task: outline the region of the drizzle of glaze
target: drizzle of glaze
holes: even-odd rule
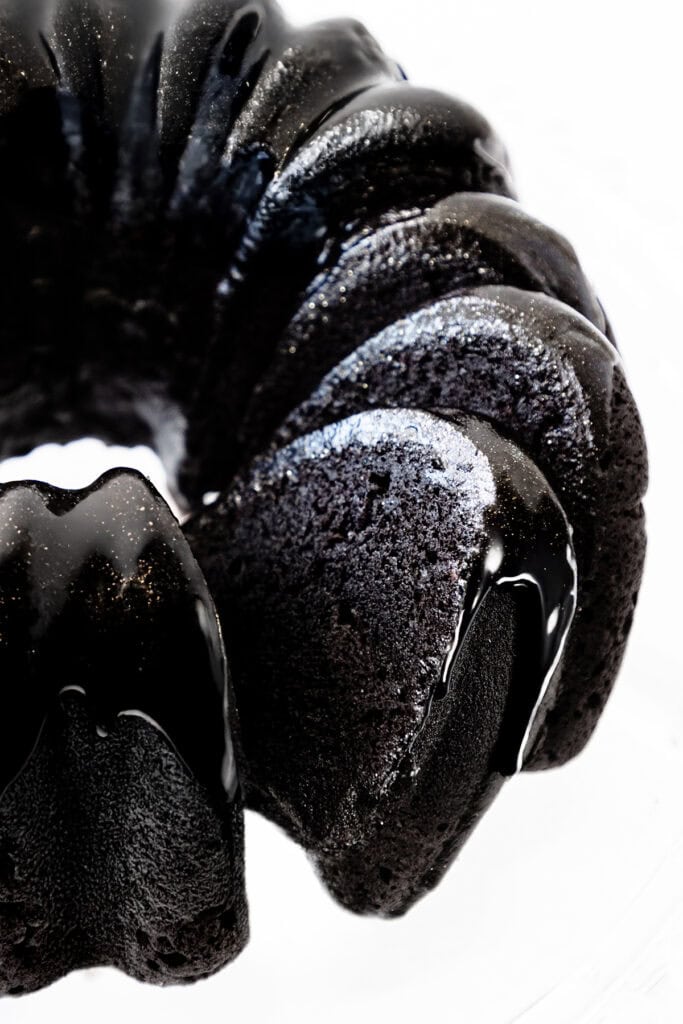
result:
[[[453,687],[458,665],[470,628],[493,588],[523,588],[533,595],[538,617],[529,626],[529,634],[535,637],[534,665],[528,678],[515,687],[512,734],[505,737],[499,769],[506,776],[521,771],[540,717],[543,704],[561,660],[577,605],[578,574],[572,539],[572,530],[560,505],[539,469],[511,443],[503,439],[484,421],[437,409],[437,414],[456,424],[489,459],[496,485],[496,496],[486,515],[487,544],[469,574],[463,606],[457,621],[452,643],[444,659],[441,680],[433,699],[443,699]]]
[[[105,742],[122,716],[142,719],[163,734],[192,773],[215,794],[233,799],[237,790],[237,776],[230,732],[227,666],[220,625],[206,582],[170,509],[143,476],[130,470],[113,470],[82,491],[66,491],[37,482],[15,482],[0,488],[0,667],[2,674],[4,712],[0,727],[0,795],[20,772],[35,748],[52,704],[65,693],[76,694],[88,702],[97,734]]]

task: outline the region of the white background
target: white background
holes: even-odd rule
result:
[[[403,920],[387,923],[356,918],[337,908],[319,886],[302,853],[268,824],[248,815],[247,844],[252,941],[237,962],[209,981],[187,989],[155,990],[105,968],[78,974],[33,997],[1,1003],[1,1024],[32,1024],[62,1016],[74,1024],[159,1018],[166,1023],[237,1021],[241,1024],[453,1021],[469,1024],[631,1024],[678,1024],[683,1018],[683,670],[680,616],[680,456],[683,368],[680,307],[683,276],[680,33],[670,1],[635,5],[603,2],[563,4],[494,0],[456,4],[426,0],[411,5],[379,0],[289,0],[288,11],[300,22],[344,13],[363,19],[416,82],[456,93],[482,109],[507,141],[525,207],[571,237],[611,316],[645,420],[653,476],[648,504],[650,544],[646,579],[624,671],[594,740],[577,762],[556,772],[519,777],[508,784],[442,885]],[[104,453],[95,446],[68,465],[53,452],[46,463],[6,469],[6,477],[47,474],[51,482],[84,486],[107,465],[131,460],[125,453]]]

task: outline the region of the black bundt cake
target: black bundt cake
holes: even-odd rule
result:
[[[165,983],[205,977],[237,955],[247,939],[242,837],[243,803],[275,821],[308,849],[332,895],[353,911],[400,915],[437,883],[507,776],[562,763],[583,749],[607,700],[623,655],[637,597],[645,545],[641,502],[648,469],[641,425],[605,315],[568,242],[524,213],[515,200],[504,149],[482,117],[460,101],[411,85],[358,23],[340,20],[294,30],[270,0],[6,0],[0,12],[1,457],[23,454],[42,442],[96,436],[116,444],[147,444],[158,452],[186,521],[181,529],[159,495],[137,473],[116,470],[80,493],[24,481],[0,487],[0,647],[10,696],[0,750],[0,991],[34,990],[78,966],[110,963],[141,979]]]

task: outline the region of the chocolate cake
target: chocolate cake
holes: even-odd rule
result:
[[[182,530],[158,494],[137,473],[116,470],[80,493],[22,481],[0,487],[0,642],[10,706],[0,749],[0,991],[32,991],[77,967],[104,962],[156,983],[191,981],[214,972],[238,953],[247,939],[242,838],[244,804],[278,823],[309,851],[329,891],[350,910],[396,916],[434,887],[507,777],[563,763],[584,748],[614,684],[632,619],[644,556],[645,443],[609,323],[568,242],[518,207],[504,148],[486,121],[463,102],[411,85],[360,24],[341,20],[295,30],[271,0],[117,0],[8,0],[0,12],[0,309],[0,457],[23,454],[41,443],[93,436],[122,445],[148,444],[159,454],[185,520]]]

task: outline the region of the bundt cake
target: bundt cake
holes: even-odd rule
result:
[[[605,314],[567,241],[522,211],[515,198],[504,148],[478,112],[440,93],[412,86],[360,24],[346,20],[293,29],[272,0],[6,0],[0,14],[1,456],[22,455],[41,443],[89,437],[156,450],[184,519],[181,526],[151,484],[133,470],[112,471],[82,492],[24,481],[0,486],[0,646],[7,695],[0,750],[0,992],[35,990],[77,967],[105,963],[153,983],[187,982],[213,973],[241,951],[248,933],[243,871],[243,806],[269,817],[309,851],[324,884],[343,906],[358,912],[397,916],[435,886],[504,782],[517,772],[560,765],[585,747],[612,689],[632,622],[645,550],[642,503],[648,468],[641,424]]]

